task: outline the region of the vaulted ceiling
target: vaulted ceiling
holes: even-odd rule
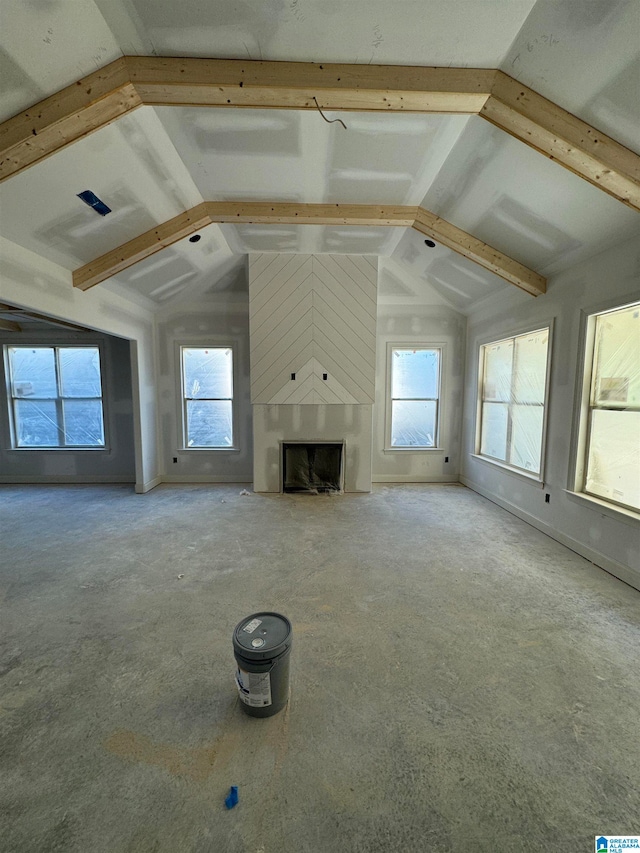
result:
[[[98,284],[152,307],[238,288],[239,272],[247,252],[361,253],[383,256],[380,301],[407,304],[440,301],[466,313],[487,297],[513,286],[504,280],[549,277],[607,246],[640,233],[640,212],[594,184],[624,173],[622,197],[638,199],[640,138],[640,4],[633,0],[347,0],[180,0],[1,0],[0,15],[0,150],[16,127],[16,115],[56,93],[93,75],[124,56],[177,57],[242,60],[242,74],[254,75],[263,88],[234,84],[232,98],[204,97],[201,79],[177,91],[181,69],[167,65],[145,89],[134,60],[128,73],[143,95],[136,109],[125,108],[88,134],[92,95],[66,112],[71,144],[49,143],[49,156],[38,160],[33,139],[19,143],[29,156],[0,186],[0,234],[77,274],[105,255],[107,278]],[[469,93],[488,86],[482,69],[495,69],[533,90],[566,111],[600,132],[601,168],[596,178],[570,157],[582,154],[578,135],[565,146],[567,163],[560,165],[554,148],[540,154],[536,122],[509,133],[496,109],[490,114],[431,88],[427,107],[422,83],[419,100],[399,101],[407,92],[359,98],[379,65],[441,67],[446,81]],[[324,86],[313,77],[300,94],[293,90],[303,74],[296,66],[280,66],[278,84],[265,91],[265,62],[356,63],[342,82]],[[194,210],[207,216],[151,248],[158,228]],[[76,198],[86,188],[97,194],[113,211],[102,218]],[[210,75],[207,82],[222,80],[221,71],[191,64],[184,73]],[[252,202],[270,203],[272,213],[258,216]],[[62,126],[51,124],[41,140],[51,140]],[[126,255],[131,263],[118,267],[113,260]],[[120,248],[140,237],[129,255]],[[195,229],[202,240],[188,242]]]

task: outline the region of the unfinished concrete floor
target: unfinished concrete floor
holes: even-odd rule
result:
[[[640,832],[640,594],[481,497],[457,485],[377,487],[372,496],[239,496],[241,486],[162,487],[138,497],[127,487],[79,487],[6,487],[0,490],[2,624],[0,722],[0,832],[2,853],[178,853],[393,853],[397,851],[592,851],[595,834]],[[238,620],[260,608],[281,611],[294,622],[290,705],[276,717],[251,719],[239,709],[233,680],[232,631]],[[227,812],[222,801],[230,785],[239,785],[240,805]]]

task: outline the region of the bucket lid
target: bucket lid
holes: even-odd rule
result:
[[[272,612],[259,612],[244,618],[234,629],[233,638],[234,651],[250,660],[264,660],[276,657],[284,652],[291,645],[292,637],[292,627],[290,621],[280,614]]]

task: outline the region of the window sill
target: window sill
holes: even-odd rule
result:
[[[71,453],[82,452],[109,452],[110,448],[103,446],[98,447],[94,446],[60,447],[54,447],[44,446],[40,447],[36,446],[32,446],[28,447],[16,447],[8,448],[6,452],[14,452],[18,453],[29,452],[52,452],[56,453],[63,452]]]
[[[443,448],[437,447],[411,446],[400,446],[396,447],[387,447],[383,448],[383,453],[394,453],[401,452],[399,453],[414,452],[444,452]]]
[[[564,489],[565,493],[571,498],[575,498],[580,503],[584,503],[588,505],[595,511],[600,512],[617,520],[632,524],[635,526],[640,519],[640,514],[631,510],[581,492],[574,491],[570,489]]]
[[[178,451],[179,455],[183,453],[188,454],[196,452],[212,452],[216,453],[223,452],[240,452],[241,448],[234,446],[227,446],[223,447],[192,447],[182,448]]]
[[[531,484],[540,488],[544,488],[544,482],[539,475],[529,474],[526,472],[477,454],[471,454],[472,458],[512,475],[530,482]]]

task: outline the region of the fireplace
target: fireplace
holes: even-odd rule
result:
[[[282,492],[313,493],[343,491],[343,442],[282,442]]]
[[[263,493],[282,493],[284,489],[284,445],[338,445],[342,447],[339,489],[347,493],[367,493],[371,491],[372,437],[372,407],[365,405],[253,405],[254,492]]]
[[[372,411],[375,398],[377,302],[377,259],[367,255],[266,253],[249,255],[249,304],[251,401],[253,405],[253,480],[255,492],[312,491],[371,492],[372,467]],[[305,451],[293,445],[308,445]]]

